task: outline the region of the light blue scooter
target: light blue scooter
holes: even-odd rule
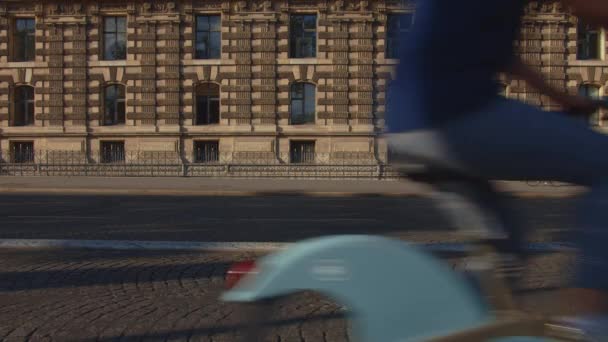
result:
[[[495,274],[503,259],[488,242],[472,244],[468,273],[474,273],[480,289],[462,273],[457,272],[440,260],[421,248],[399,240],[367,235],[325,236],[302,241],[290,248],[266,256],[257,261],[254,270],[240,279],[233,288],[221,295],[224,301],[249,303],[263,301],[307,290],[315,291],[346,307],[351,321],[352,336],[359,342],[473,342],[478,341],[513,342],[586,341],[580,332],[554,323],[550,317],[537,316],[518,310],[512,299],[506,282]],[[430,132],[418,132],[411,135],[412,154],[424,167],[411,167],[411,159],[400,163],[399,169],[409,177],[429,184],[438,190],[433,195],[445,212],[450,214],[459,227],[484,227],[480,230],[467,232],[477,240],[489,241],[501,239],[505,234],[496,215],[479,200],[488,189],[442,155],[433,154],[439,150],[428,146],[436,146],[440,141]]]

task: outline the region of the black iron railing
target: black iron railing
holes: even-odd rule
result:
[[[350,152],[316,153],[308,151],[268,152],[238,152],[222,153],[208,145],[194,150],[191,154],[182,155],[173,151],[125,151],[121,148],[109,148],[90,155],[80,151],[34,151],[30,149],[13,149],[2,152],[0,156],[0,175],[52,175],[75,176],[180,176],[213,177],[318,178],[340,178],[344,179],[355,178],[396,178],[396,173],[378,157],[371,153],[363,152]]]

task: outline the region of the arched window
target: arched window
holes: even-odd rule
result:
[[[290,124],[296,125],[300,124],[315,123],[316,101],[316,92],[315,85],[310,83],[298,82],[291,85],[290,104]]]
[[[600,92],[600,87],[595,85],[586,84],[580,86],[579,90],[579,94],[582,96],[597,100],[601,99]],[[593,126],[599,126],[601,122],[600,123],[601,115],[601,110],[597,110],[590,118],[590,124]]]
[[[219,92],[220,90],[219,85],[212,83],[201,83],[196,88],[196,113],[195,124],[199,125],[218,124],[220,119],[220,103],[219,99],[220,95]]]
[[[120,84],[113,84],[105,87],[104,94],[105,103],[103,124],[108,125],[125,124],[125,86]]]
[[[34,125],[34,88],[30,86],[19,86],[15,88],[14,95],[14,103],[13,126],[19,126]]]

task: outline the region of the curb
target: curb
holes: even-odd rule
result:
[[[42,194],[65,195],[97,195],[101,196],[106,195],[141,196],[197,196],[220,197],[247,197],[260,196],[258,197],[285,196],[318,197],[393,197],[424,196],[424,193],[412,191],[406,192],[383,193],[379,192],[358,192],[324,191],[293,191],[289,190],[269,191],[252,191],[230,190],[185,190],[151,189],[113,189],[91,188],[0,188],[0,194]]]
[[[290,196],[313,197],[423,197],[428,194],[423,191],[385,192],[357,192],[335,191],[293,191],[289,190],[269,191],[214,190],[180,190],[158,189],[118,189],[96,188],[0,188],[0,194],[43,194],[58,195],[89,195],[110,196],[114,195],[131,196],[171,196],[175,197],[182,196],[228,197],[270,197]],[[526,198],[567,198],[579,196],[581,192],[547,192],[513,191],[503,190],[517,197]]]
[[[58,239],[0,239],[0,248],[18,248],[29,249],[46,248],[69,249],[91,249],[132,250],[171,250],[221,252],[272,252],[285,249],[296,243],[282,242],[205,242],[171,241],[105,240],[80,240]],[[470,246],[465,243],[412,243],[413,245],[425,248],[432,252],[443,253],[464,253],[470,250]],[[562,252],[573,252],[573,246],[567,243],[553,242],[544,243],[528,243],[528,251],[541,253]]]
[[[0,193],[17,194],[42,194],[65,195],[118,195],[135,196],[139,195],[150,196],[156,196],[158,195],[167,196],[230,196],[234,197],[239,196],[254,196],[257,192],[249,191],[215,191],[177,190],[147,189],[113,189],[91,188],[0,188]]]

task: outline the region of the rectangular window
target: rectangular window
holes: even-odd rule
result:
[[[290,18],[290,58],[316,58],[317,42],[317,16],[313,14],[307,14],[305,15],[292,15]]]
[[[577,55],[577,60],[598,60],[602,59],[602,36],[603,36],[601,28],[591,26],[579,21],[578,30]]]
[[[407,36],[411,28],[413,21],[413,13],[408,13],[406,14],[396,14],[388,15],[387,21],[386,44],[386,58],[393,59],[399,58],[400,45],[400,41]]]
[[[10,159],[12,163],[34,163],[34,142],[10,142]]]
[[[219,161],[219,141],[194,141],[194,163],[211,163]]]
[[[291,163],[314,163],[315,159],[315,141],[292,141],[290,144],[290,159]]]
[[[125,156],[124,141],[101,141],[100,144],[100,159],[101,163],[125,163]]]
[[[219,97],[203,96],[197,96],[196,123],[198,125],[202,125],[215,124],[219,123]]]
[[[195,48],[195,59],[219,59],[221,56],[221,15],[202,15],[196,17]]]
[[[105,104],[104,109],[104,117],[103,124],[108,125],[125,124],[125,86],[118,84],[106,86],[104,93]]]
[[[11,126],[25,126],[34,124],[34,88],[29,86],[20,86],[15,88],[13,96],[14,96],[13,113],[12,121]]]
[[[291,85],[291,91],[290,124],[295,125],[300,124],[315,123],[315,115],[316,109],[315,100],[315,85],[308,83],[298,82]]]
[[[113,17],[104,17],[103,22],[103,60],[126,60],[126,17]]]
[[[218,124],[220,119],[220,109],[219,90],[219,86],[215,84],[202,84],[196,87],[196,117],[195,124],[199,125]]]
[[[18,18],[14,20],[13,37],[13,41],[12,45],[13,51],[12,56],[14,61],[18,62],[29,61],[35,61],[35,19],[31,18]]]

